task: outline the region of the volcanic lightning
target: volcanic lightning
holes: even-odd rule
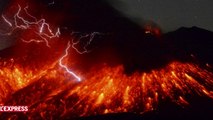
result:
[[[43,19],[37,20],[37,18],[31,15],[28,11],[28,7],[27,5],[24,9],[24,12],[31,18],[35,21],[29,21],[25,19],[20,14],[21,11],[22,13],[22,9],[20,5],[18,5],[18,10],[16,14],[15,14],[13,18],[14,18],[14,26],[8,19],[7,20],[3,14],[2,16],[3,20],[11,27],[12,27],[12,30],[10,32],[6,33],[3,34],[6,35],[10,35],[12,34],[14,30],[19,29],[24,30],[31,29],[35,29],[32,27],[34,27],[38,28],[34,31],[35,37],[37,37],[40,39],[34,39],[34,38],[29,40],[25,40],[21,38],[22,41],[26,43],[30,43],[33,42],[38,43],[45,42],[47,47],[50,47],[48,38],[49,39],[50,39],[54,38],[59,37],[60,33],[60,28],[57,28],[57,30],[54,34],[52,31],[49,24],[47,23],[46,23],[45,19]],[[47,32],[44,32],[45,27],[47,30]],[[20,22],[17,21],[21,21],[22,24],[20,24]]]
[[[64,58],[68,56],[68,51],[71,45],[70,46],[70,42],[68,42],[67,47],[65,51],[65,53],[59,60],[59,65],[67,71],[65,72],[67,72],[72,75],[79,81],[81,81],[81,78],[78,76],[65,65],[61,62],[65,59]]]
[[[4,15],[2,15],[3,20],[11,27],[12,27],[12,23],[6,19]]]
[[[42,39],[35,39],[25,40],[21,38],[22,41],[26,43],[32,43],[30,42],[40,43],[45,42],[47,47],[52,47],[49,44],[49,40],[47,39],[57,38],[55,37],[60,37],[60,30],[58,27],[56,33],[54,34],[51,29],[49,24],[47,23],[46,23],[45,19],[43,19],[37,20],[37,18],[31,15],[28,11],[28,7],[27,5],[24,9],[24,12],[30,17],[34,19],[32,22],[25,19],[23,18],[25,17],[20,16],[20,11],[21,13],[22,9],[20,5],[18,5],[18,9],[19,8],[17,12],[14,16],[14,26],[8,19],[7,20],[3,14],[2,16],[3,20],[11,27],[15,26],[12,30],[11,32],[7,33],[7,35],[11,35],[14,30],[17,29],[27,30],[28,29],[33,29],[34,26],[38,26],[38,29],[35,31],[34,31],[36,35],[40,37]],[[70,74],[75,77],[78,81],[81,81],[81,78],[79,77],[73,72],[65,65],[62,62],[65,57],[67,57],[69,48],[71,47],[70,43],[69,41],[67,47],[65,51],[65,55],[60,58],[59,61],[59,65],[63,68]],[[92,33],[91,37],[89,42],[91,42],[95,34],[98,34],[96,33]],[[18,25],[18,20],[20,20],[25,24]],[[77,48],[73,47],[76,51],[79,51]],[[43,30],[46,28],[47,28],[47,31]],[[88,35],[87,35],[83,37],[88,37]],[[83,53],[83,52],[81,53],[82,55]],[[73,45],[74,47],[74,42]],[[79,53],[81,52],[77,52]]]
[[[76,52],[80,54],[82,54],[89,53],[89,49],[88,51],[87,48],[91,43],[96,35],[101,35],[101,33],[99,32],[94,32],[90,34],[82,35],[80,36],[79,40],[76,41],[75,39],[72,39],[72,48],[75,49]],[[84,45],[83,50],[80,50],[75,46],[80,43],[80,41],[84,38],[88,38],[88,39],[86,43],[86,45]],[[77,32],[72,32],[71,35],[72,36]]]

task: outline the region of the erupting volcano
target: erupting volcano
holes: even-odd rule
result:
[[[13,1],[2,15],[0,23],[6,27],[0,31],[1,36],[8,37],[13,36],[14,45],[0,51],[0,105],[16,106],[23,105],[28,106],[28,112],[22,112],[0,113],[0,118],[5,119],[76,119],[80,117],[117,113],[130,113],[143,114],[150,111],[158,110],[160,104],[167,102],[173,103],[184,108],[190,106],[190,102],[193,97],[207,98],[213,100],[213,76],[211,64],[207,63],[204,65],[192,55],[185,54],[182,56],[184,60],[180,60],[180,56],[176,57],[171,56],[176,49],[171,49],[171,53],[164,52],[159,54],[159,50],[165,51],[169,50],[172,45],[169,41],[168,46],[165,50],[166,43],[162,42],[164,38],[157,28],[153,30],[156,34],[147,34],[151,30],[147,28],[138,31],[139,36],[129,36],[125,39],[134,39],[142,35],[143,37],[138,39],[146,39],[145,42],[142,40],[136,43],[122,44],[122,39],[126,36],[122,32],[116,36],[114,31],[107,32],[103,30],[98,31],[88,32],[90,28],[82,32],[75,28],[71,33],[69,29],[57,24],[61,22],[63,18],[59,18],[48,23],[46,19],[39,16],[37,12],[29,8],[36,6],[32,4],[26,5],[22,2]],[[100,40],[112,39],[105,42]],[[148,46],[153,44],[153,49]],[[130,47],[123,51],[122,48]],[[115,27],[115,31],[121,29]],[[78,20],[77,16],[72,18]],[[47,5],[54,5],[54,2]],[[134,44],[144,44],[140,46]],[[141,49],[143,53],[139,54]],[[129,28],[135,29],[134,26]],[[120,39],[116,41],[112,40]]]

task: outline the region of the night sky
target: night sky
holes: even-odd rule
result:
[[[158,24],[162,29],[165,32],[171,31],[183,26],[186,27],[197,26],[208,30],[213,31],[213,13],[212,15],[213,7],[213,0],[116,0],[119,2],[115,2],[115,0],[111,0],[112,3],[114,3],[113,6],[127,15],[135,21],[139,23],[140,24],[142,20],[150,20]]]
[[[195,26],[203,28],[208,30],[213,31],[213,17],[212,13],[213,9],[213,0],[105,0],[110,2],[112,6],[139,24],[141,24],[145,21],[152,21],[159,25],[164,32],[172,31],[179,28],[180,27],[188,27]],[[6,3],[11,0],[0,0],[0,14],[4,8],[6,4]],[[50,1],[52,0],[48,0],[46,1]]]
[[[195,26],[206,29],[212,31],[213,31],[213,17],[212,13],[213,9],[213,0],[104,0],[108,2],[109,2],[111,6],[112,6],[123,14],[134,22],[140,25],[142,25],[148,21],[152,21],[160,27],[164,33],[166,32],[173,31],[181,27],[190,27]],[[9,0],[0,0],[0,11],[1,15],[4,9],[8,4],[7,3],[11,1]],[[5,39],[1,40],[0,48],[5,48],[9,42],[6,43],[7,39],[10,39],[8,38],[3,38]],[[56,1],[57,0],[46,0],[48,5],[48,2]],[[56,3],[58,5],[57,1]],[[94,5],[96,5],[95,2]]]

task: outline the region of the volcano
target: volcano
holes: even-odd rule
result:
[[[121,14],[104,1],[100,0],[93,0],[89,2],[85,0],[75,0],[71,1],[61,0],[56,0],[54,5],[42,0],[29,2],[29,6],[25,5],[24,0],[18,2],[14,0],[5,11],[2,18],[3,24],[9,28],[3,29],[1,35],[12,41],[11,46],[0,51],[0,104],[10,106],[27,105],[29,110],[26,112],[0,112],[0,119],[107,119],[175,119],[212,118],[211,111],[213,104],[212,100],[213,96],[212,49],[212,45],[213,33],[209,31],[196,27],[188,28],[181,28],[175,31],[163,34],[158,27],[143,27],[133,22]],[[58,16],[53,21],[52,16]],[[33,8],[40,8],[37,12]],[[38,16],[42,13],[42,17]]]

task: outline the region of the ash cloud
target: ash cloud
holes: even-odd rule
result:
[[[150,34],[145,34],[145,30],[143,26],[139,25],[128,18],[112,7],[107,1],[103,0],[89,0],[91,1],[83,0],[73,0],[68,2],[64,0],[60,5],[64,6],[62,11],[62,15],[65,16],[62,22],[61,21],[61,26],[66,26],[70,31],[79,31],[85,33],[99,32],[106,34],[98,38],[94,38],[93,43],[89,47],[93,50],[89,53],[81,56],[82,63],[86,63],[85,67],[88,66],[88,63],[92,65],[98,62],[102,63],[105,62],[112,65],[123,64],[125,67],[128,73],[137,70],[145,70],[150,69],[154,67],[159,67],[165,65],[170,59],[167,54],[167,48],[161,40],[154,35]],[[143,25],[145,26],[147,22],[142,20]],[[150,22],[154,26],[158,26],[154,22]],[[65,17],[70,16],[72,17]]]
[[[24,0],[26,1],[21,3],[28,3],[29,6],[33,6],[29,13],[35,13],[38,18],[42,16],[46,19],[48,23],[53,24],[61,28],[62,37],[76,31],[84,34],[89,33],[98,32],[104,34],[99,36],[95,36],[88,48],[91,52],[81,55],[82,54],[77,55],[79,59],[75,66],[83,66],[82,69],[87,69],[91,68],[95,64],[99,64],[106,63],[110,65],[124,65],[126,72],[129,73],[133,72],[136,70],[148,70],[154,68],[163,66],[169,62],[170,58],[168,57],[167,48],[155,35],[151,34],[146,34],[146,29],[129,19],[121,13],[115,9],[105,0],[54,0],[54,3],[50,0],[45,1],[41,0]],[[142,21],[145,26],[146,21]]]
[[[30,11],[38,15],[35,17],[41,16],[45,18],[49,24],[53,24],[60,27],[62,36],[70,35],[73,32],[78,32],[83,34],[89,34],[95,32],[101,33],[101,35],[96,35],[91,43],[87,47],[90,52],[85,54],[77,54],[78,58],[78,62],[75,64],[82,69],[89,69],[96,64],[106,63],[112,66],[121,64],[125,66],[126,73],[131,73],[137,70],[141,71],[145,71],[163,67],[170,62],[175,60],[180,61],[180,60],[185,62],[189,59],[187,55],[183,51],[175,49],[176,45],[170,45],[173,44],[172,39],[177,36],[164,39],[164,35],[162,36],[158,36],[155,31],[158,30],[160,31],[160,27],[152,21],[141,21],[142,25],[139,25],[128,18],[113,7],[105,0],[54,0],[54,2],[51,0],[44,1],[42,0],[25,0],[28,4],[38,9]],[[66,41],[71,39],[60,39]],[[88,41],[89,38],[83,38]],[[178,42],[181,42],[184,44],[184,40]],[[80,47],[85,46],[83,45],[79,45]],[[85,44],[84,42],[81,43]],[[191,51],[187,52],[190,53]]]

